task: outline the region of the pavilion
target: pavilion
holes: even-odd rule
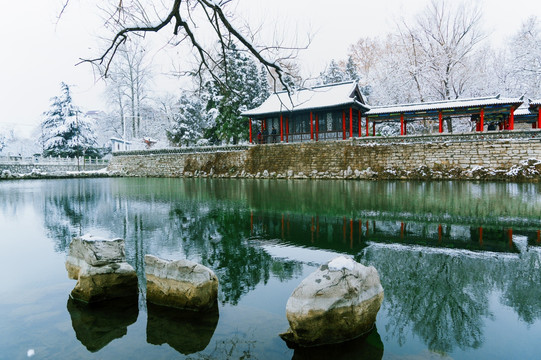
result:
[[[250,118],[250,143],[253,139],[252,125],[254,121],[259,122],[262,135],[261,142],[277,142],[279,137],[279,142],[296,142],[310,140],[345,139],[346,137],[361,136],[361,116],[369,109],[357,83],[352,81],[314,87],[310,89],[302,89],[290,94],[286,91],[277,92],[273,94],[257,108],[243,112],[242,115]],[[276,135],[274,136],[269,129],[275,129]]]
[[[517,121],[530,124],[533,129],[541,129],[541,99],[537,100],[532,100],[528,99],[528,105],[520,107],[515,113],[515,117]]]
[[[280,142],[296,142],[314,140],[342,139],[376,135],[376,124],[388,122],[400,123],[400,135],[407,135],[407,124],[419,121],[437,121],[439,134],[444,132],[444,121],[450,122],[454,119],[469,119],[477,131],[494,130],[515,130],[515,110],[524,103],[523,98],[504,98],[498,96],[381,106],[369,106],[357,83],[351,81],[298,90],[293,93],[282,91],[273,94],[257,108],[243,112],[242,116],[249,117],[250,143],[254,142],[253,129],[254,124],[259,134],[256,139],[259,143]],[[530,101],[527,117],[521,114],[517,121],[530,123],[536,115],[535,128],[541,128],[540,101]]]

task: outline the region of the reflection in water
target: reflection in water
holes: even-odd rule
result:
[[[147,319],[147,342],[151,344],[160,345],[166,343],[179,352],[186,355],[202,351],[207,347],[215,331],[219,317],[218,304],[208,311],[202,312],[197,312],[164,307],[147,302],[148,321]]]
[[[345,343],[323,346],[303,348],[302,347],[296,348],[292,360],[329,360],[327,359],[340,360],[358,359],[369,360],[378,360],[382,359],[384,351],[384,346],[376,329],[374,328],[369,334]]]
[[[127,334],[127,327],[132,324],[137,320],[138,312],[138,297],[129,297],[101,302],[96,304],[88,304],[75,300],[70,297],[67,303],[67,309],[70,314],[73,328],[76,334],[77,339],[91,352],[96,352],[104,347],[112,341],[122,337]]]
[[[517,313],[520,319],[530,325],[536,320],[541,318],[541,257],[540,248],[530,248],[520,255],[520,261],[515,261],[509,264],[503,271],[504,278],[501,283],[502,293],[502,303],[514,309]]]
[[[390,319],[387,328],[388,333],[398,339],[399,344],[404,344],[409,325],[418,336],[422,338],[430,349],[438,352],[449,353],[455,345],[462,349],[479,347],[483,341],[483,326],[485,319],[490,319],[491,315],[488,308],[488,298],[494,285],[492,277],[488,276],[497,270],[496,261],[487,261],[488,259],[464,256],[456,256],[446,253],[425,253],[421,251],[409,251],[405,249],[373,246],[366,249],[361,260],[377,266],[385,292],[385,303],[382,309]]]
[[[193,179],[103,179],[97,180],[56,182],[44,189],[45,224],[56,241],[56,251],[66,251],[72,235],[91,232],[111,237],[125,237],[128,262],[135,267],[143,287],[144,255],[148,253],[167,258],[185,258],[200,262],[215,271],[220,281],[219,300],[222,305],[237,305],[248,293],[273,279],[283,282],[302,277],[305,264],[314,265],[309,261],[296,259],[294,255],[304,248],[320,249],[353,255],[362,263],[374,265],[378,269],[385,291],[385,299],[380,314],[384,313],[385,325],[379,329],[383,339],[405,345],[412,333],[431,350],[441,353],[482,348],[486,341],[485,326],[498,315],[491,312],[489,305],[495,293],[500,303],[513,309],[521,321],[531,324],[541,319],[541,274],[540,270],[541,184],[487,184],[439,182],[429,183],[403,182],[266,181]],[[149,310],[148,342],[167,343],[184,354],[209,343],[182,342],[186,332],[200,330],[184,330],[170,337],[162,329],[175,327],[156,312]],[[278,244],[286,249],[284,257],[272,257],[261,244]],[[353,346],[352,354],[365,348]],[[295,357],[308,356],[301,352],[295,352]],[[215,330],[209,331],[208,340]]]

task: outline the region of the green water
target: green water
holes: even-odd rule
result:
[[[0,359],[23,359],[33,352],[36,359],[248,359],[381,358],[534,359],[540,354],[541,312],[541,184],[431,182],[292,181],[183,179],[73,179],[33,181],[0,181]],[[339,254],[349,254],[362,263],[377,267],[386,295],[373,332],[366,337],[337,347],[292,351],[277,335],[286,330],[285,305],[293,289],[313,270]],[[64,262],[71,237],[86,234],[125,238],[128,261],[139,273],[141,294],[138,300],[115,302],[91,308],[68,299],[75,282],[67,277]],[[220,281],[218,310],[200,319],[147,306],[144,297],[144,257],[145,253],[171,259],[188,258],[214,269]]]

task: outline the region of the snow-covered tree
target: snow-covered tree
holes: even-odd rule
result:
[[[541,97],[541,20],[534,15],[525,21],[516,35],[511,40],[510,44],[511,54],[511,62],[513,65],[512,78],[513,86],[520,89],[521,93],[525,93],[532,98],[537,98]]]
[[[6,145],[7,139],[7,135],[2,132],[0,128],[0,153],[1,153],[3,149]]]
[[[162,115],[169,120],[169,125],[166,131],[167,137],[170,142],[177,146],[187,145],[188,146],[194,144],[203,137],[207,116],[204,106],[199,96],[183,93],[177,103],[171,104],[162,99]]]
[[[318,83],[323,85],[328,84],[336,83],[344,81],[348,79],[348,75],[333,58],[327,67],[319,76]]]
[[[118,50],[118,55],[109,70],[108,79],[108,97],[109,103],[113,106],[118,117],[119,127],[129,140],[149,133],[142,127],[144,121],[143,118],[149,107],[148,94],[149,83],[152,77],[151,69],[145,55],[145,49],[137,42],[124,43]]]
[[[346,77],[345,81],[346,80],[353,80],[358,82],[360,79],[360,75],[357,70],[356,66],[352,56],[348,56],[348,59],[344,66],[344,70]]]
[[[51,102],[50,109],[43,114],[44,116],[41,126],[42,133],[41,138],[44,156],[53,156],[74,157],[86,155],[89,156],[100,156],[99,149],[96,148],[96,138],[92,126],[92,120],[84,115],[72,102],[69,86],[65,83],[61,83],[61,95],[51,98]]]
[[[218,140],[228,143],[234,143],[248,139],[248,132],[247,119],[240,115],[242,111],[257,107],[267,98],[269,91],[266,75],[260,72],[256,61],[245,52],[238,50],[235,44],[230,43],[226,51],[226,64],[223,72],[219,73],[218,79],[213,78],[205,84],[204,89],[207,93],[206,109],[210,116],[215,115],[213,126],[207,128],[205,137],[212,141]]]

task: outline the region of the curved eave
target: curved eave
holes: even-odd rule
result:
[[[373,108],[365,114],[370,120],[397,118],[402,114],[403,114],[405,118],[413,118],[435,116],[441,111],[443,115],[456,114],[470,114],[479,112],[481,108],[484,108],[485,114],[496,113],[506,111],[511,107],[519,107],[523,102],[520,100],[513,100],[509,101],[499,101],[458,105],[449,104],[449,106],[427,106],[426,108],[412,109],[407,109],[407,107],[396,107],[396,110],[390,111],[386,111],[375,108]]]
[[[284,111],[265,112],[257,112],[257,109],[251,110],[246,111],[241,113],[241,116],[254,118],[271,117],[275,115],[286,114],[284,113],[290,114],[303,113],[337,109],[345,108],[349,107],[353,107],[358,110],[362,110],[364,113],[370,109],[369,107],[354,99],[350,101],[331,105],[318,106],[308,108],[286,109],[282,110]]]
[[[539,100],[531,100],[529,103],[529,108],[534,111],[539,111],[539,109],[541,106],[541,99]]]

